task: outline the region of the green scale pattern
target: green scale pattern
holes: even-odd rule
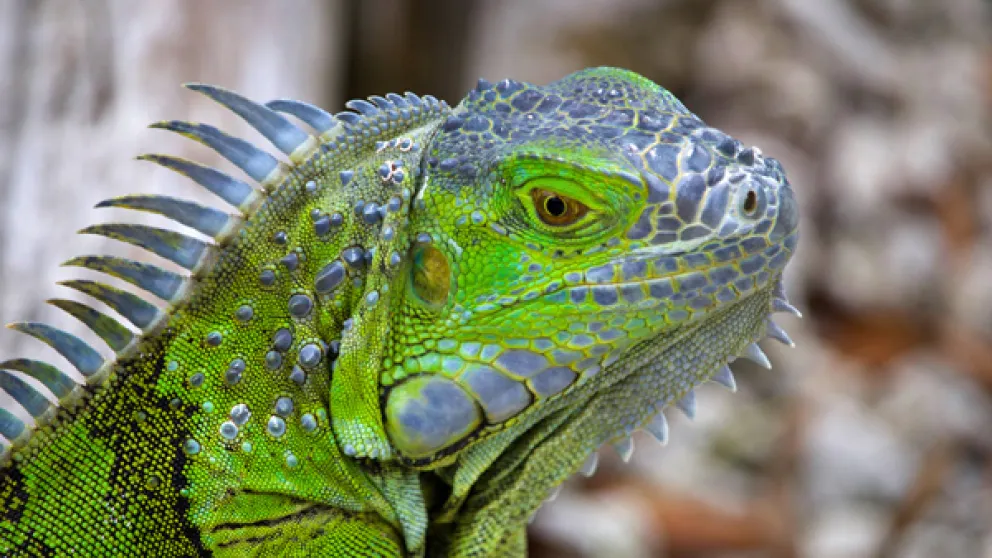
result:
[[[765,335],[792,343],[768,316],[776,310],[797,313],[786,300],[780,276],[796,246],[798,218],[793,192],[779,163],[706,125],[661,87],[629,71],[596,67],[543,87],[514,81],[480,82],[456,108],[412,93],[351,101],[336,116],[299,101],[277,100],[262,106],[217,87],[190,85],[244,117],[286,156],[282,160],[206,125],[177,122],[155,124],[218,150],[257,184],[165,155],[144,157],[187,175],[238,210],[232,214],[173,198],[129,195],[100,204],[163,214],[214,239],[210,242],[146,227],[109,223],[84,230],[138,245],[191,271],[187,277],[128,260],[89,256],[67,262],[124,279],[168,303],[164,312],[127,292],[89,281],[66,284],[110,305],[139,332],[78,302],[52,301],[94,329],[116,354],[109,361],[69,334],[37,324],[12,325],[52,346],[87,378],[80,386],[52,365],[18,358],[0,364],[0,368],[36,377],[60,400],[52,406],[15,374],[0,370],[0,386],[35,418],[31,425],[0,408],[0,554],[13,556],[122,555],[181,556],[520,556],[526,549],[526,523],[552,491],[573,472],[588,471],[601,444],[613,442],[626,457],[629,435],[639,427],[667,437],[662,410],[673,403],[692,413],[692,390],[709,379],[734,387],[727,362],[740,355],[766,363],[755,342]]]

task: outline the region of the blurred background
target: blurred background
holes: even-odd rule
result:
[[[636,438],[637,452],[626,466],[607,448],[594,478],[570,480],[562,496],[539,511],[531,530],[531,553],[538,557],[992,557],[992,2],[977,0],[273,0],[0,0],[0,320],[45,320],[96,341],[75,322],[42,302],[48,297],[74,297],[54,281],[80,275],[57,267],[70,256],[97,251],[144,257],[123,246],[71,234],[89,223],[133,216],[89,209],[100,199],[132,192],[155,192],[214,201],[192,184],[132,157],[146,151],[172,153],[219,165],[218,157],[191,142],[144,127],[155,120],[179,118],[209,122],[250,139],[259,139],[235,117],[178,84],[199,80],[230,87],[260,101],[282,96],[305,99],[336,112],[347,98],[410,90],[456,103],[481,75],[493,81],[509,77],[543,84],[590,65],[629,67],[670,89],[703,119],[784,162],[803,208],[801,247],[787,274],[788,291],[806,318],[780,317],[799,347],[766,346],[775,370],[735,363],[739,393],[703,386],[695,422],[669,411],[673,441],[663,449],[647,436]],[[0,354],[54,357],[25,336],[0,332]]]

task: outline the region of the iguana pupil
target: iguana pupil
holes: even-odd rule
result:
[[[585,205],[576,200],[562,196],[558,193],[538,188],[531,190],[531,194],[537,208],[538,215],[545,224],[557,227],[573,224],[587,214],[588,209]]]
[[[565,213],[566,205],[564,201],[559,196],[552,195],[547,198],[545,204],[545,208],[552,217],[560,217]]]

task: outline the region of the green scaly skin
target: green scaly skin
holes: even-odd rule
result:
[[[430,97],[392,96],[347,104],[355,111],[331,116],[307,105],[279,100],[269,110],[218,88],[193,86],[241,114],[288,156],[285,163],[200,125],[171,122],[158,124],[214,147],[261,184],[259,191],[156,155],[148,158],[187,173],[241,210],[234,217],[156,197],[122,197],[103,204],[162,213],[215,238],[207,247],[180,236],[131,227],[98,226],[85,230],[142,246],[191,269],[190,278],[154,274],[154,269],[87,256],[68,262],[125,278],[169,303],[161,314],[129,294],[90,283],[68,284],[107,303],[142,331],[133,337],[114,320],[79,304],[53,301],[91,326],[117,354],[107,361],[72,338],[31,323],[12,326],[51,344],[88,379],[80,386],[52,366],[17,358],[0,365],[39,378],[60,400],[52,407],[15,374],[1,372],[0,386],[35,417],[35,427],[0,409],[0,554],[7,556],[245,556],[518,556],[526,553],[526,524],[548,494],[608,442],[621,444],[639,427],[665,437],[663,407],[677,402],[691,412],[691,390],[709,378],[733,387],[726,363],[741,354],[763,361],[755,341],[766,335],[789,340],[767,317],[774,311],[792,311],[781,288],[781,274],[796,245],[797,209],[780,164],[706,126],[666,90],[627,70],[600,68],[578,72],[545,87],[508,81],[480,84],[454,110]],[[299,116],[318,132],[307,134],[278,113]]]

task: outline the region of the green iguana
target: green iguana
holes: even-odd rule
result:
[[[0,363],[0,388],[35,418],[32,426],[0,408],[0,556],[524,556],[528,519],[569,474],[594,471],[598,447],[610,442],[628,459],[633,431],[644,428],[664,442],[668,432],[662,409],[671,404],[694,413],[693,389],[709,379],[735,389],[727,363],[739,355],[769,365],[755,341],[766,336],[792,343],[768,317],[775,311],[798,313],[786,300],[781,275],[797,244],[797,205],[780,163],[704,124],[669,92],[629,70],[587,69],[544,87],[509,80],[479,83],[457,107],[411,93],[351,101],[335,116],[299,100],[277,100],[261,105],[218,87],[189,85],[240,115],[286,156],[280,159],[208,125],[171,121],[152,125],[188,136],[217,151],[259,185],[165,154],[141,157],[184,174],[236,208],[235,214],[166,196],[123,196],[98,204],[161,214],[212,238],[212,243],[156,227],[113,223],[83,229],[143,248],[190,271],[187,277],[149,264],[111,256],[84,256],[66,262],[122,279],[166,302],[166,310],[130,292],[85,279],[64,283],[106,304],[136,329],[76,301],[50,300],[93,330],[116,355],[109,359],[73,335],[37,322],[10,325],[50,345],[85,377],[83,385],[46,362],[19,358]],[[21,375],[39,380],[58,401],[54,406]]]

